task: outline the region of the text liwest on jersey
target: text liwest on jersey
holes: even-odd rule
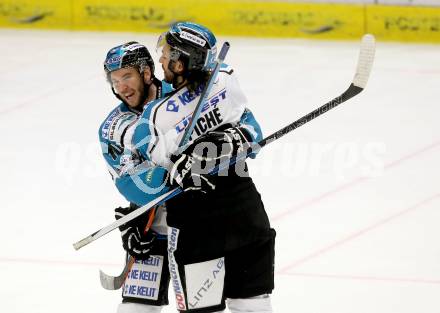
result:
[[[185,106],[192,102],[199,97],[200,93],[198,90],[192,93],[187,90],[180,95],[178,95],[177,99],[171,99],[167,101],[166,107],[166,111],[173,112],[179,112],[180,106],[181,105]],[[202,108],[202,112],[207,110],[211,107],[215,107],[220,101],[226,99],[226,90],[222,89],[207,99]]]

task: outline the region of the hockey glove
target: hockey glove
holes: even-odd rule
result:
[[[236,156],[240,153],[245,151],[251,146],[252,142],[252,138],[248,131],[242,127],[231,127],[220,131],[217,130],[209,132],[205,135],[204,141],[208,141],[213,143],[219,148],[218,152],[217,157],[221,162],[225,159],[230,159]]]
[[[218,130],[210,132],[198,138],[179,156],[172,155],[170,159],[173,164],[170,170],[169,181],[172,186],[178,184],[184,191],[193,190],[199,191],[206,193],[215,189],[215,180],[213,176],[208,174],[223,160],[228,160],[249,147],[251,141],[251,137],[245,129],[238,127],[230,127],[223,130]]]
[[[150,257],[153,246],[157,238],[157,233],[150,229],[145,233],[144,231],[147,224],[148,214],[144,214],[129,222],[120,226],[123,247],[127,252],[130,255],[136,259],[141,260],[146,260]],[[130,206],[125,208],[119,207],[115,209],[115,215],[116,221],[138,208],[135,204],[131,203]]]
[[[213,177],[208,174],[214,166],[206,167],[206,158],[202,155],[188,151],[188,149],[179,156],[172,155],[170,159],[173,164],[172,168],[170,170],[169,181],[169,185],[174,186],[180,186],[185,191],[198,191],[205,193],[215,189],[215,183]]]

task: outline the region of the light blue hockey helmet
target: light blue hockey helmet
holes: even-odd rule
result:
[[[104,63],[104,69],[107,74],[119,69],[129,67],[138,67],[141,71],[145,65],[150,67],[152,73],[154,73],[154,62],[147,48],[143,45],[135,41],[131,41],[115,47],[109,50],[106,56]]]
[[[213,33],[207,28],[199,24],[188,22],[179,22],[172,25],[169,30],[161,35],[158,41],[157,48],[161,47],[166,43],[170,45],[171,49],[171,60],[173,61],[182,60],[187,66],[188,71],[198,70],[207,71],[213,68],[217,53],[217,49],[216,45],[217,41]]]

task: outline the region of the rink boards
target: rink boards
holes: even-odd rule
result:
[[[99,0],[42,0],[37,1],[23,0],[0,0],[0,27],[14,28],[59,29],[78,30],[142,32],[159,33],[165,30],[173,22],[185,20],[201,23],[212,29],[216,34],[259,37],[298,38],[329,39],[358,39],[363,33],[372,33],[380,40],[415,42],[429,42],[440,43],[440,7],[388,6],[369,4],[336,4],[314,3],[270,2],[235,0],[193,0],[167,1],[109,0],[104,2]]]

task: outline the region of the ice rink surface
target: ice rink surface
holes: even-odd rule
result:
[[[277,230],[276,257],[276,288],[273,295],[274,312],[329,313],[440,313],[440,123],[440,45],[412,45],[378,42],[375,63],[367,88],[363,93],[265,148],[256,160],[249,161],[251,173],[262,196],[273,226]],[[97,135],[99,125],[117,102],[105,80],[101,64],[109,48],[131,40],[137,40],[152,48],[155,44],[156,36],[142,34],[23,31],[1,30],[0,123],[2,138],[0,161],[1,185],[0,274],[3,279],[0,289],[0,311],[11,313],[42,313],[115,312],[121,293],[103,290],[99,283],[98,268],[114,275],[119,273],[123,265],[123,254],[118,230],[79,251],[74,251],[72,243],[113,221],[113,208],[126,203],[114,187],[100,154]],[[248,97],[250,107],[268,135],[337,96],[347,88],[353,76],[358,54],[359,42],[339,42],[229,38],[220,37],[220,42],[228,39],[232,45],[226,61],[235,67],[241,85]],[[170,305],[162,312],[175,312],[174,299],[170,293]],[[161,79],[161,68],[157,66],[157,76]]]

